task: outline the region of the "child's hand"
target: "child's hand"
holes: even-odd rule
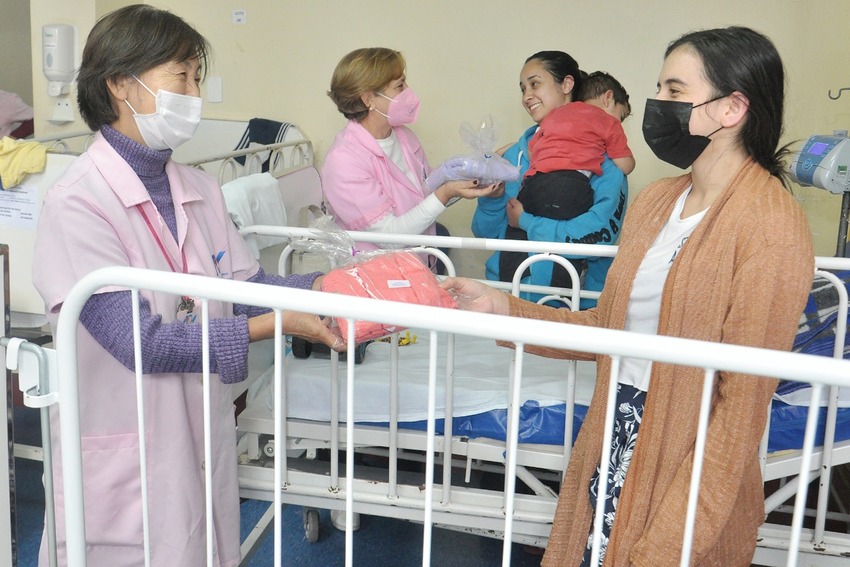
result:
[[[524,210],[523,204],[515,198],[511,198],[507,204],[506,209],[509,225],[516,228],[519,228],[519,219]]]

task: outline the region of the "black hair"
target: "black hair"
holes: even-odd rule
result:
[[[189,24],[179,17],[169,12],[146,5],[138,4],[118,9],[102,17],[91,30],[85,46],[77,79],[77,99],[81,116],[91,130],[98,130],[102,125],[114,122],[118,115],[107,85],[108,81],[138,75],[154,67],[173,61],[181,62],[198,57],[202,77],[206,71],[210,49],[207,40]]]
[[[573,77],[574,83],[572,94],[581,92],[583,81],[586,74],[578,68],[579,66],[575,59],[566,53],[561,51],[541,51],[532,55],[526,59],[526,63],[533,60],[540,61],[543,66],[550,74],[558,84],[561,84],[567,76]]]
[[[746,120],[741,133],[741,142],[746,152],[772,175],[778,178],[787,186],[787,174],[785,170],[783,160],[788,153],[788,146],[777,149],[783,130],[784,92],[785,83],[783,63],[773,43],[764,35],[749,28],[733,26],[722,28],[698,31],[686,34],[671,43],[666,50],[665,57],[681,46],[691,50],[702,59],[706,77],[714,88],[716,97],[725,96],[737,91],[747,98],[749,103]]]
[[[613,99],[616,104],[620,104],[626,107],[628,114],[632,113],[629,101],[629,95],[621,83],[608,73],[601,71],[596,71],[587,75],[583,80],[582,87],[576,96],[576,100],[585,101],[598,97],[610,90],[613,94]]]

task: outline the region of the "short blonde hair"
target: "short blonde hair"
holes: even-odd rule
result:
[[[361,100],[361,96],[366,93],[380,90],[393,80],[403,76],[406,66],[404,58],[400,52],[386,48],[362,48],[353,51],[343,57],[337,65],[332,76],[330,89],[327,94],[336,105],[339,111],[349,120],[362,121],[368,114],[369,110]]]

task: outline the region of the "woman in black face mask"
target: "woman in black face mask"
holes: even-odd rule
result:
[[[449,279],[444,285],[464,296],[466,308],[503,314],[783,350],[790,349],[813,276],[813,254],[810,233],[803,212],[783,185],[781,158],[785,149],[776,150],[782,129],[784,77],[781,59],[769,38],[747,28],[734,27],[689,33],[669,45],[658,81],[658,98],[648,102],[644,126],[645,138],[658,157],[692,172],[653,183],[638,194],[624,220],[619,249],[596,308],[580,312],[550,309],[525,302],[469,280]],[[606,514],[602,524],[604,565],[671,566],[680,562],[703,370],[622,359],[619,372],[611,471],[600,483],[599,472],[611,359],[597,357],[598,385],[569,462],[543,565],[590,565],[594,505],[599,488],[606,494]],[[757,452],[776,381],[722,371],[716,376],[690,565],[749,566],[763,515],[763,491]],[[570,358],[590,355],[535,347],[527,350],[550,356]]]

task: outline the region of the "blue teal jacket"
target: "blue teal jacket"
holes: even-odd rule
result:
[[[618,237],[628,200],[628,179],[613,162],[606,157],[602,165],[602,176],[591,176],[591,185],[594,190],[594,201],[590,210],[572,219],[561,221],[532,215],[524,211],[519,220],[520,227],[527,232],[529,241],[557,242],[613,245]],[[519,167],[521,176],[518,180],[506,183],[504,194],[497,198],[478,198],[471,228],[474,236],[484,238],[503,239],[508,225],[506,206],[508,200],[516,197],[520,189],[522,179],[529,166],[528,142],[538,128],[534,124],[504,154],[505,159]],[[597,258],[589,257],[587,261],[584,289],[601,292],[612,258]],[[523,279],[523,283],[548,286],[551,282],[553,264],[549,262],[539,262],[531,265],[531,277]],[[499,281],[499,252],[497,251],[486,262],[486,279]],[[582,300],[582,309],[595,305],[595,300]],[[539,296],[526,294],[525,299],[536,300]]]

